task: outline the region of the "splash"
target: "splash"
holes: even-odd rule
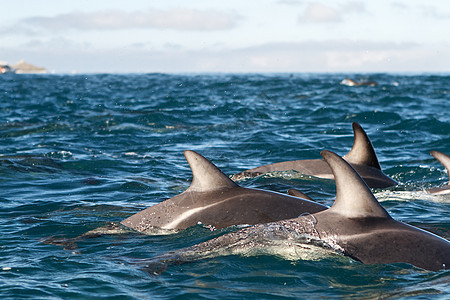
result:
[[[418,191],[395,191],[385,190],[379,192],[375,194],[376,197],[379,202],[388,201],[401,201],[408,202],[417,200],[430,201],[440,203],[450,203],[450,194],[429,194],[426,190]]]

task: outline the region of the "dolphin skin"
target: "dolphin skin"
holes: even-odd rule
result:
[[[355,122],[352,124],[354,133],[354,143],[352,148],[343,158],[352,165],[352,166],[366,182],[370,188],[385,188],[397,185],[396,181],[384,174],[382,170],[371,142],[366,133],[358,123]],[[333,175],[329,166],[323,159],[313,159],[311,160],[304,160],[286,161],[262,166],[244,171],[240,173],[233,175],[231,179],[236,180],[248,177],[255,177],[269,172],[295,170],[304,174],[322,178],[333,179]]]
[[[377,83],[373,81],[364,80],[358,81],[353,80],[349,78],[346,78],[340,82],[341,85],[352,86],[369,86],[373,87],[377,85]]]
[[[448,174],[450,174],[450,157],[447,155],[441,152],[435,151],[431,151],[430,154],[440,162],[445,168],[446,169]],[[429,189],[428,192],[432,194],[439,195],[450,194],[450,180],[447,184],[440,187]]]
[[[193,179],[189,188],[184,192],[135,214],[122,221],[121,224],[143,233],[151,233],[156,228],[167,230],[181,230],[200,223],[218,228],[225,228],[233,225],[266,223],[284,219],[294,218],[304,213],[315,213],[323,210],[327,207],[312,201],[278,193],[255,189],[240,187],[213,164],[198,153],[187,150],[184,154],[191,168],[193,175]]]
[[[323,150],[321,154],[330,167],[336,179],[336,199],[333,205],[329,209],[309,215],[305,215],[297,218],[264,224],[260,224],[242,229],[190,247],[166,253],[151,260],[145,269],[151,274],[158,274],[166,269],[168,264],[179,263],[224,255],[243,254],[247,255],[270,254],[275,254],[284,247],[299,245],[299,249],[306,248],[300,245],[308,244],[342,253],[362,263],[369,264],[407,263],[423,269],[435,271],[449,268],[450,262],[450,242],[436,235],[393,219],[379,203],[367,185],[353,168],[344,160],[333,152]]]
[[[313,201],[313,199],[307,195],[300,191],[292,188],[288,190],[288,195],[294,196],[300,198],[308,200]]]

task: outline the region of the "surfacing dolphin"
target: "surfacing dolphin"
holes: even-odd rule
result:
[[[450,157],[447,155],[441,152],[435,151],[431,151],[430,154],[440,162],[445,168],[446,169],[448,174],[450,174]],[[450,180],[447,184],[440,187],[433,188],[428,190],[428,192],[432,194],[439,195],[450,194]]]
[[[305,213],[313,213],[328,209],[323,205],[309,200],[310,198],[298,190],[295,196],[286,195],[275,192],[241,187],[234,182],[212,163],[196,152],[187,150],[184,154],[191,168],[193,175],[193,179],[189,188],[181,194],[145,209],[118,223],[112,223],[95,229],[73,238],[63,238],[49,237],[42,241],[47,244],[60,245],[69,250],[76,249],[79,241],[108,234],[118,234],[129,233],[128,228],[144,234],[169,234],[195,225],[200,223],[204,225],[219,229],[235,225],[251,225],[293,218]],[[308,199],[299,199],[303,196]]]
[[[377,85],[378,84],[374,81],[365,80],[357,81],[353,80],[349,78],[346,78],[340,82],[341,85],[352,86],[369,86],[373,87]]]
[[[332,152],[324,150],[321,154],[332,170],[336,180],[336,199],[331,208],[314,214],[301,216],[297,218],[264,224],[260,224],[233,232],[190,247],[167,253],[151,260],[146,268],[150,274],[158,274],[166,269],[168,264],[179,263],[224,255],[242,254],[247,255],[270,254],[277,255],[280,250],[297,246],[300,252],[309,245],[335,251],[341,253],[365,264],[396,263],[407,263],[423,269],[435,271],[450,268],[450,242],[438,236],[428,232],[395,220],[387,212],[379,203],[363,180],[347,162]]]
[[[173,230],[181,230],[200,223],[218,228],[225,228],[233,225],[266,223],[284,219],[294,218],[304,213],[313,213],[321,211],[327,208],[326,206],[304,199],[269,191],[240,187],[213,164],[198,153],[187,150],[184,154],[191,168],[193,175],[193,179],[189,188],[184,192],[135,214],[122,221],[121,224],[143,233],[152,233],[154,229]]]
[[[354,139],[354,143],[352,148],[343,158],[352,165],[352,166],[366,182],[370,188],[385,188],[397,185],[396,181],[384,174],[379,163],[374,149],[370,140],[365,132],[358,123],[353,122]],[[333,179],[333,175],[329,166],[323,159],[313,159],[309,160],[304,160],[286,161],[262,166],[244,171],[240,173],[233,175],[231,179],[236,180],[248,177],[255,177],[269,172],[294,170],[306,175],[309,175],[321,178]]]

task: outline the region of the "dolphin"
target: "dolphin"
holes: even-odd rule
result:
[[[376,264],[407,263],[426,270],[436,271],[450,268],[450,242],[436,235],[393,219],[379,203],[367,185],[353,168],[342,158],[330,151],[324,150],[321,154],[330,167],[336,179],[336,198],[334,203],[330,208],[320,212],[301,216],[297,218],[264,224],[260,224],[229,233],[190,247],[166,253],[149,261],[146,267],[150,274],[156,275],[165,270],[168,264],[179,263],[224,255],[242,254],[247,255],[272,254],[276,255],[285,248],[295,246],[301,251],[308,245],[325,249],[343,254],[365,264]]]
[[[365,80],[360,81],[356,81],[349,78],[344,78],[340,83],[341,85],[352,86],[369,86],[373,87],[377,85],[377,83],[373,81],[363,81]]]
[[[313,201],[313,199],[304,193],[296,189],[290,188],[287,193],[292,196],[308,200]]]
[[[121,234],[128,233],[132,230],[145,234],[169,234],[195,225],[200,223],[213,229],[218,229],[236,225],[251,225],[293,218],[305,213],[314,213],[328,208],[318,203],[311,201],[309,197],[297,190],[295,196],[285,195],[276,192],[240,187],[208,160],[196,152],[187,150],[184,154],[191,168],[193,175],[193,179],[189,188],[181,194],[143,210],[118,223],[113,223],[94,229],[74,238],[59,238],[51,236],[42,241],[46,244],[60,245],[69,250],[77,249],[77,242],[87,239],[109,234]],[[301,199],[302,195],[306,199]]]
[[[51,158],[45,157],[38,155],[30,155],[27,154],[23,155],[0,155],[0,167],[5,166],[15,171],[20,172],[52,172],[63,169],[63,166],[58,161]]]
[[[445,168],[446,169],[448,174],[450,174],[450,157],[447,155],[441,152],[435,151],[431,151],[430,154],[440,162]],[[428,192],[432,194],[439,195],[450,194],[450,180],[449,183],[440,187],[433,188],[428,190]]]
[[[318,203],[279,193],[256,189],[245,188],[238,185],[208,160],[196,152],[187,150],[184,154],[193,173],[193,180],[188,189],[182,193],[137,213],[122,221],[122,225],[143,233],[151,233],[154,229],[173,230],[181,230],[200,223],[217,228],[223,228],[235,225],[246,224],[250,225],[269,222],[296,217],[303,213],[314,213],[328,208]]]
[[[355,169],[371,188],[385,188],[397,185],[396,181],[384,174],[382,170],[371,142],[366,133],[358,123],[353,122],[354,142],[352,149],[343,157]],[[288,161],[270,164],[247,170],[232,176],[232,180],[236,180],[248,177],[255,177],[269,172],[294,170],[304,174],[327,179],[333,179],[333,175],[329,166],[323,159],[313,159],[309,160],[302,160]]]

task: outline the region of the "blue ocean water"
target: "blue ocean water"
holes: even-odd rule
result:
[[[175,249],[186,247],[235,229],[211,231],[199,225],[173,235],[148,236],[136,234],[103,236],[79,242],[77,250],[65,250],[59,246],[42,243],[49,236],[73,237],[109,223],[121,221],[132,214],[182,192],[190,185],[191,173],[182,153],[186,149],[195,150],[209,159],[229,175],[264,164],[288,160],[319,158],[320,150],[327,149],[343,155],[349,151],[353,141],[351,122],[359,122],[371,138],[384,172],[402,184],[396,187],[373,192],[393,217],[450,239],[449,199],[424,193],[424,189],[448,183],[448,173],[428,152],[435,149],[450,155],[450,75],[432,75],[352,74],[353,79],[367,79],[377,82],[376,86],[351,87],[339,84],[346,74],[146,74],[124,75],[107,74],[85,75],[0,75],[0,248],[0,295],[1,299],[36,298],[200,299],[389,298],[449,299],[450,295],[450,271],[428,272],[406,264],[364,265],[339,255],[315,261],[303,260],[292,261],[270,256],[243,257],[230,256],[171,266],[161,276],[151,277],[142,268],[145,260]],[[335,192],[334,181],[314,179],[290,172],[279,175],[258,177],[240,181],[239,185],[285,192],[289,188],[297,188],[323,204],[331,205]]]

